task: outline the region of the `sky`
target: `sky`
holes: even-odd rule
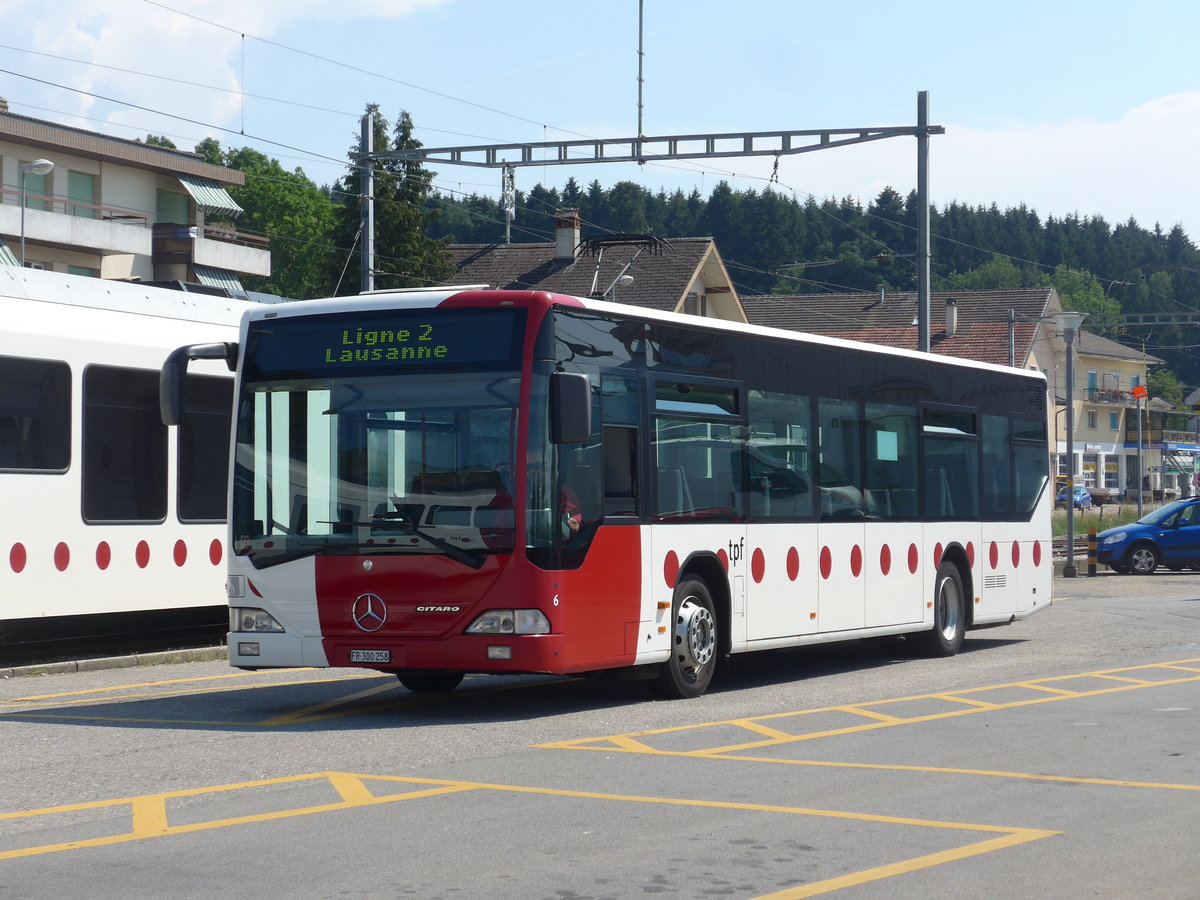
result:
[[[1027,205],[1043,216],[1102,216],[1111,226],[1133,218],[1144,227],[1182,225],[1193,241],[1200,240],[1200,180],[1195,169],[1200,138],[1200,69],[1194,53],[1200,6],[1193,0],[1038,0],[975,3],[925,0],[839,4],[806,0],[642,0],[642,133],[658,135],[916,125],[918,92],[928,91],[931,123],[946,130],[930,139],[930,191],[933,204]],[[125,138],[165,135],[188,151],[208,136],[228,148],[253,147],[324,185],[343,175],[365,105],[375,103],[390,121],[406,109],[426,147],[627,137],[638,133],[639,0],[190,0],[0,0],[0,91],[13,112]],[[781,157],[773,188],[800,198],[854,197],[866,204],[888,185],[905,195],[916,187],[916,140],[902,137],[858,146]],[[517,187],[630,180],[650,188],[708,193],[723,179],[740,191],[771,185],[773,157],[661,163],[540,166],[516,170]],[[501,175],[496,169],[431,164],[440,191],[498,195]]]

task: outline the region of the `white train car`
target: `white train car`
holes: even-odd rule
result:
[[[225,621],[225,528],[232,375],[221,362],[202,361],[188,377],[186,422],[181,429],[167,429],[160,419],[158,397],[159,371],[168,352],[188,342],[236,340],[239,321],[251,301],[0,265],[0,569],[0,664],[32,646],[52,647],[77,639]]]

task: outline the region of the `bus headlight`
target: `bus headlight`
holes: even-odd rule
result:
[[[544,614],[538,609],[496,609],[487,611],[476,618],[465,631],[470,634],[550,634],[550,623]]]
[[[282,625],[273,617],[264,610],[256,608],[230,608],[230,632],[284,632]]]

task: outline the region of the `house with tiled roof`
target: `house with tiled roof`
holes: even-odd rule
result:
[[[494,289],[542,290],[577,296],[600,298],[649,309],[695,314],[745,323],[748,319],[712,237],[658,238],[651,235],[612,235],[581,241],[579,210],[560,210],[555,219],[555,242],[451,245],[447,248],[456,266],[456,283],[485,284]]]

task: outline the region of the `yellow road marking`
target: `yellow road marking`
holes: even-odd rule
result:
[[[1155,664],[1124,667],[945,692],[886,699],[859,704],[827,707],[631,733],[546,743],[535,746],[546,749],[581,749],[669,756],[685,756],[787,764],[834,766],[857,765],[746,756],[745,751],[788,745],[830,737],[861,733],[901,725],[915,724],[1034,705],[1200,681],[1200,658]],[[673,751],[656,748],[649,739],[679,732],[734,727],[759,735],[761,739],[686,751]],[[921,771],[992,776],[1073,783],[1197,790],[1198,786],[1056,776],[937,767],[879,766],[860,767],[904,771]],[[785,719],[802,722],[804,717],[823,713],[842,713],[868,718],[870,722],[816,731],[789,733],[765,723]],[[890,715],[872,708],[925,700],[963,703],[963,708],[907,717]],[[983,702],[972,697],[989,691],[1024,689],[1037,695],[1003,702]],[[1116,682],[1113,686],[1075,691],[1058,688],[1052,684],[1087,678]],[[1133,677],[1128,674],[1152,670],[1190,672],[1190,676],[1157,680]]]
[[[131,826],[128,832],[94,838],[0,851],[0,861],[234,826],[480,790],[602,801],[783,814],[865,822],[888,825],[961,831],[995,835],[966,845],[852,873],[767,895],[759,900],[792,900],[879,880],[1015,846],[1061,833],[1050,830],[913,818],[791,806],[606,793],[490,783],[336,772],[300,775],[0,814],[1,821],[129,806]],[[327,782],[340,797],[340,801],[173,826],[169,824],[168,800],[319,780]],[[400,786],[402,791],[381,794],[373,792],[367,781]]]

